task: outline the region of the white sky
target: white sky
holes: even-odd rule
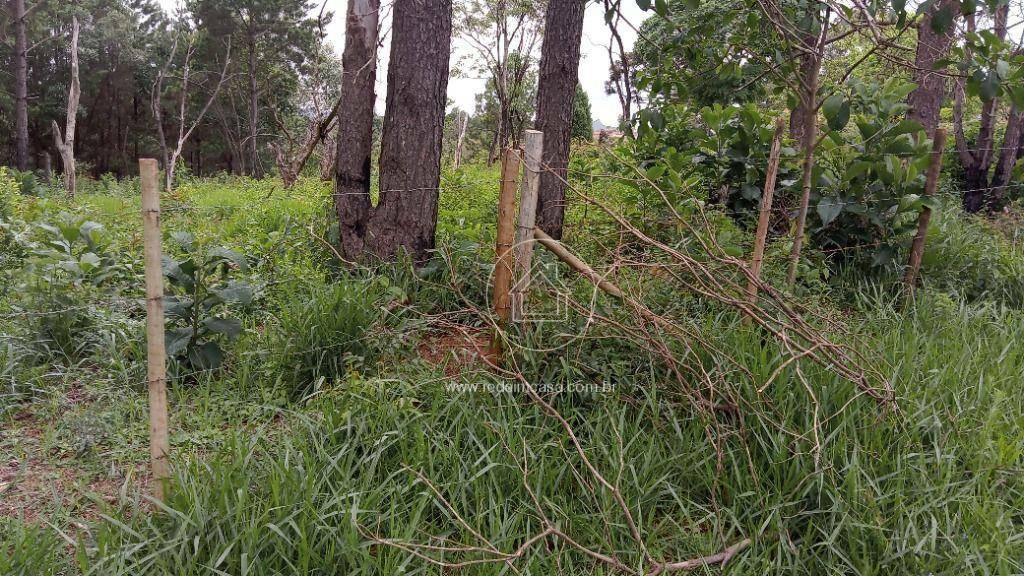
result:
[[[610,37],[604,22],[603,9],[600,4],[590,4],[587,8],[581,49],[580,82],[590,98],[593,117],[610,126],[617,125],[620,108],[616,95],[605,95],[604,85],[609,76],[609,64],[607,50]],[[483,90],[484,80],[472,78],[451,78],[448,88],[448,96],[461,109],[472,111],[475,105],[475,96]],[[344,45],[344,25],[347,0],[326,0],[326,10],[334,12],[334,19],[328,28],[328,38],[339,55]],[[378,108],[382,109],[385,90],[388,46],[382,51],[378,79]],[[634,1],[623,2],[623,15],[638,28],[646,14],[637,7]],[[632,48],[636,35],[630,26],[620,26],[620,32],[628,50]],[[460,54],[469,48],[467,44],[456,37],[453,41],[453,50]],[[173,13],[177,0],[159,0],[165,10]]]

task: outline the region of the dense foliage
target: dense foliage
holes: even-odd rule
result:
[[[0,168],[0,575],[395,574],[647,574],[686,570],[731,574],[1015,574],[1024,571],[1024,345],[1024,211],[1019,184],[1024,126],[1021,49],[1007,38],[1007,3],[862,3],[635,0],[646,16],[631,52],[609,53],[623,107],[620,130],[593,135],[589,96],[578,86],[572,108],[563,246],[593,269],[588,278],[545,249],[534,249],[524,321],[505,325],[493,308],[500,149],[532,125],[536,109],[536,49],[501,45],[505,13],[539,35],[543,2],[466,0],[456,34],[475,35],[484,54],[469,69],[487,79],[472,114],[449,107],[436,201],[436,245],[423,260],[349,261],[341,251],[332,159],[288,182],[271,168],[271,153],[289,149],[337,99],[339,62],[322,35],[331,14],[306,0],[188,1],[172,16],[147,1],[35,2],[27,17],[32,157],[49,148],[48,124],[62,118],[68,56],[64,40],[72,11],[82,20],[81,186],[73,199],[41,171]],[[151,127],[157,107],[173,139],[182,117],[196,118],[209,105],[160,199],[173,476],[163,501],[151,498],[141,220],[135,157],[159,152]],[[928,30],[952,35],[947,54],[925,67],[907,62]],[[921,72],[954,71],[936,95],[934,122],[918,108]],[[910,248],[924,214],[920,276],[906,283]],[[949,129],[949,147],[927,189],[937,129]],[[613,34],[625,0],[600,4]],[[14,101],[0,91],[0,129],[9,129]],[[163,93],[151,90],[161,69],[167,71]],[[983,195],[980,213],[966,200],[973,191]],[[0,148],[0,162],[14,158],[13,143]],[[1,36],[0,62],[15,57]]]

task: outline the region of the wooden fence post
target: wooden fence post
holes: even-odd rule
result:
[[[922,260],[926,236],[932,213],[931,207],[924,205],[921,210],[918,221],[918,228],[910,249],[908,268],[904,280],[907,299],[913,299],[917,278]],[[942,128],[937,128],[934,134],[931,154],[923,197],[927,199],[934,197],[940,174],[943,154],[946,141],[946,131]]]
[[[144,229],[145,278],[147,301],[147,374],[149,397],[150,437],[150,453],[155,497],[163,501],[165,494],[165,484],[168,478],[168,461],[169,449],[166,386],[166,358],[164,336],[164,318],[162,257],[160,223],[160,196],[157,161],[153,159],[140,159],[141,204]]]
[[[748,279],[747,293],[750,304],[756,303],[758,291],[756,281],[760,279],[769,222],[781,153],[781,143],[785,128],[785,118],[781,116],[776,120],[774,134],[769,157],[756,231],[754,248],[750,264],[751,278]]]
[[[539,188],[543,145],[543,133],[535,130],[526,130],[524,138],[523,151],[525,166],[521,188],[518,224],[515,235],[515,280],[511,296],[512,316],[513,322],[522,322],[524,315],[525,299],[531,280],[532,252],[533,247],[537,200]]]
[[[515,233],[515,208],[517,181],[521,163],[520,151],[507,148],[502,152],[501,169],[501,177],[497,221],[496,248],[496,261],[493,282],[493,304],[500,326],[495,332],[492,343],[492,352],[495,364],[500,364],[502,353],[501,329],[508,326],[510,315],[510,293],[513,268],[513,244]]]

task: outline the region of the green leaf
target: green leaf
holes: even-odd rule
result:
[[[79,262],[80,267],[87,273],[95,269],[101,265],[101,259],[94,252],[86,252],[80,257]]]
[[[188,358],[190,363],[197,368],[204,370],[209,370],[219,367],[223,360],[223,354],[219,345],[215,342],[205,342],[189,349]]]
[[[248,263],[244,255],[232,250],[222,247],[215,247],[208,250],[207,260],[207,264],[222,262],[228,262],[234,265],[243,272],[248,272]]]
[[[229,339],[235,339],[242,331],[242,325],[240,321],[234,318],[227,318],[209,317],[202,320],[202,325],[211,332],[224,335]]]
[[[835,131],[840,131],[848,124],[850,117],[850,103],[842,94],[834,94],[824,101],[822,106],[822,110],[826,118],[829,128]]]
[[[79,226],[79,235],[91,246],[97,245],[101,239],[101,233],[103,229],[103,225],[92,221],[86,221]]]
[[[246,306],[252,302],[253,296],[253,290],[250,284],[244,281],[231,281],[226,287],[219,289],[211,289],[211,292],[221,299],[224,303]]]
[[[646,11],[650,10],[651,6],[651,0],[637,0],[637,6],[642,10]]]
[[[165,313],[168,318],[175,319],[186,319],[190,317],[192,308],[194,303],[192,299],[187,297],[165,296],[164,301]]]
[[[170,234],[171,239],[180,247],[187,252],[192,252],[194,249],[194,236],[190,233],[182,231],[175,231]]]
[[[818,214],[822,221],[822,227],[828,226],[832,222],[839,216],[843,209],[844,203],[841,198],[835,197],[826,197],[821,199],[817,207]]]
[[[914,152],[914,143],[912,139],[909,135],[905,134],[890,140],[885,147],[885,152],[889,154],[906,155]]]
[[[1009,91],[1009,96],[1013,105],[1019,109],[1024,109],[1024,86],[1013,86]]]
[[[189,327],[183,328],[174,328],[165,331],[165,348],[167,356],[172,358],[178,355],[186,349],[194,336],[193,330]]]
[[[979,94],[984,101],[990,101],[997,97],[1000,85],[1000,80],[997,74],[990,73],[985,75],[979,86]]]
[[[913,120],[905,119],[899,122],[896,126],[889,130],[889,135],[896,136],[906,134],[913,134],[924,130],[923,126],[918,122]]]
[[[646,173],[647,178],[653,181],[657,180],[664,174],[666,170],[666,166],[663,164],[656,164],[647,168]]]

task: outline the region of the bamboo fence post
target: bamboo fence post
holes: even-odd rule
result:
[[[496,261],[494,274],[493,297],[494,309],[498,318],[499,326],[493,337],[492,348],[495,364],[500,364],[502,352],[501,329],[508,326],[510,315],[510,293],[513,268],[513,245],[515,233],[515,207],[517,182],[522,158],[517,150],[508,148],[503,151],[501,166],[501,179],[499,197],[496,242]]]
[[[769,157],[755,237],[755,242],[750,265],[751,278],[748,279],[747,293],[749,302],[753,305],[756,301],[758,292],[757,286],[763,262],[767,233],[780,160],[782,139],[785,128],[785,118],[781,116],[776,120],[774,134]]]
[[[539,188],[544,135],[541,131],[527,130],[524,137],[523,152],[525,167],[520,193],[520,203],[517,228],[515,234],[515,281],[511,295],[512,318],[513,322],[521,322],[524,316],[525,296],[531,281],[532,251],[533,247],[537,200]]]
[[[168,461],[169,449],[166,386],[166,357],[164,337],[164,316],[162,259],[160,221],[160,196],[157,161],[153,159],[140,159],[141,204],[144,229],[145,277],[147,301],[147,374],[149,401],[151,463],[155,497],[163,501],[165,494],[165,484],[168,478]]]
[[[909,300],[914,297],[916,282],[922,260],[927,231],[929,226],[932,213],[931,207],[924,205],[921,210],[918,221],[918,228],[910,249],[908,268],[904,279],[906,294]],[[946,130],[938,127],[934,132],[933,143],[923,196],[927,199],[935,195],[941,170],[942,158],[946,141]]]

